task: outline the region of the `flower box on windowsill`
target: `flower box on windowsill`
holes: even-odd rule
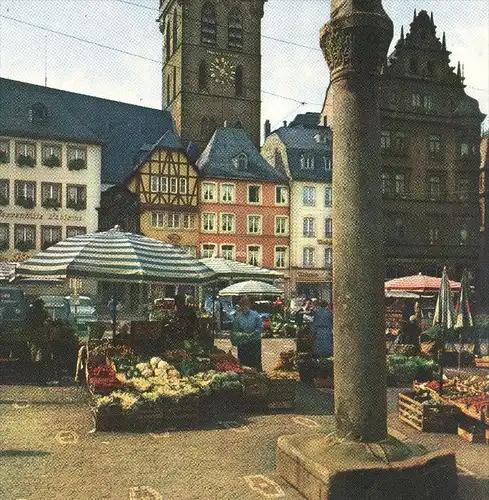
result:
[[[20,241],[15,244],[15,248],[20,251],[24,252],[35,249],[35,244],[33,241],[29,240],[24,240],[26,241]]]
[[[7,206],[9,203],[9,201],[7,197],[2,195],[0,195],[0,206]]]
[[[53,208],[57,209],[57,208],[61,207],[61,202],[57,199],[49,198],[42,201],[42,206],[45,208]]]
[[[73,209],[78,211],[81,210],[85,210],[86,208],[86,203],[85,201],[81,202],[68,201],[67,204],[67,208]]]
[[[27,209],[31,209],[35,207],[35,201],[31,198],[17,197],[15,203],[16,205]]]
[[[6,152],[8,151],[0,151],[0,164],[4,164],[9,163],[9,154]]]
[[[68,169],[71,170],[78,170],[85,169],[86,167],[86,162],[84,159],[80,158],[75,158],[68,161]]]
[[[42,164],[45,166],[52,168],[61,166],[61,159],[58,157],[54,155],[50,155],[42,160]]]
[[[31,157],[33,156],[19,154],[17,157],[17,165],[21,167],[27,167],[32,168],[35,166],[36,162],[35,158]]]

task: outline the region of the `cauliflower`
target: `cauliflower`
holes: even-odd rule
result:
[[[154,375],[157,377],[166,377],[167,375],[167,371],[164,369],[156,368],[154,371]]]
[[[141,370],[141,376],[145,378],[148,378],[153,376],[153,370],[149,368],[144,368],[146,369]]]
[[[161,360],[160,360],[157,365],[157,368],[160,369],[168,370],[174,368],[168,362]]]
[[[160,362],[162,362],[162,361],[160,357],[152,357],[150,360],[149,364],[153,369],[157,367]]]
[[[141,362],[141,363],[136,364],[136,368],[141,372],[143,372],[143,371],[151,368],[151,366],[150,364],[145,362]]]

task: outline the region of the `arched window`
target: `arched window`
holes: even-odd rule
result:
[[[275,149],[274,155],[274,159],[275,167],[279,168],[283,168],[283,163],[282,156],[281,152],[277,149]]]
[[[173,50],[172,52],[173,54],[176,50],[178,46],[178,18],[177,9],[174,10],[173,19]]]
[[[207,45],[215,45],[217,41],[217,29],[216,14],[213,5],[209,3],[205,3],[202,9],[201,16],[201,43]]]
[[[166,54],[166,60],[170,59],[171,53],[171,25],[169,20],[168,19],[166,26],[165,48]]]
[[[205,61],[201,61],[199,68],[198,79],[198,87],[200,91],[208,90],[208,72],[207,65]]]
[[[243,68],[240,64],[236,69],[235,74],[235,95],[238,96],[242,96],[243,94]]]
[[[241,14],[237,9],[233,9],[229,14],[228,21],[228,47],[232,49],[238,50],[242,50],[243,44],[243,28]]]

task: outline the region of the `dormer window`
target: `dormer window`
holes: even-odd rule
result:
[[[233,161],[234,165],[237,170],[247,170],[248,168],[248,158],[246,154],[242,153],[241,153],[233,159]]]
[[[41,123],[45,121],[48,117],[48,110],[46,106],[42,103],[34,103],[29,110],[29,121],[32,123]]]
[[[327,142],[327,138],[326,134],[322,132],[318,132],[314,137],[314,140],[318,143],[325,143]]]
[[[314,169],[314,156],[305,154],[301,154],[300,161],[300,163],[301,169],[305,169],[310,170]]]

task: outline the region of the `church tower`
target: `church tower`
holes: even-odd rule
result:
[[[261,39],[261,22],[265,0],[160,0],[160,29],[164,37],[162,78],[163,90],[163,109],[171,112],[178,132],[184,140],[192,140],[198,143],[202,152],[216,128],[227,122],[228,126],[240,126],[246,130],[258,148],[260,141],[260,125]]]

